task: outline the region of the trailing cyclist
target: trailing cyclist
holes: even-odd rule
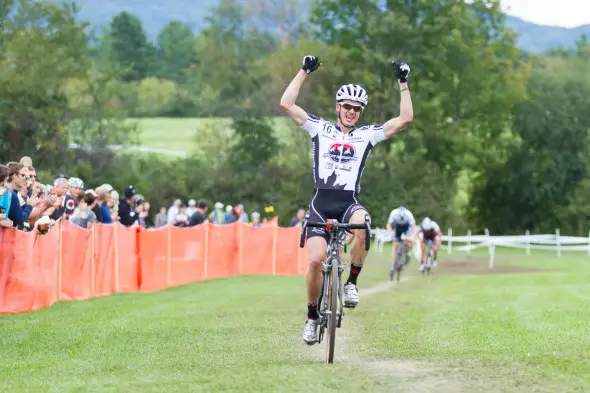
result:
[[[431,240],[434,254],[434,260],[433,265],[435,268],[438,264],[438,249],[442,241],[442,233],[439,226],[436,222],[432,220],[428,217],[427,217],[422,220],[419,231],[422,235],[421,244],[421,261],[419,269],[422,273],[425,267],[424,263],[425,263],[427,242]]]
[[[346,84],[337,89],[335,109],[338,119],[334,123],[307,112],[295,104],[301,88],[307,77],[322,65],[318,57],[304,55],[302,67],[287,87],[279,104],[293,122],[307,132],[312,139],[314,191],[309,207],[311,222],[326,222],[326,219],[336,219],[342,223],[364,224],[366,210],[359,201],[360,181],[370,151],[376,144],[389,138],[413,121],[413,109],[407,79],[410,73],[410,67],[404,63],[392,63],[394,73],[399,83],[400,91],[400,115],[381,125],[372,125],[358,126],[357,123],[368,103],[367,91],[361,86],[356,84]],[[306,228],[309,267],[306,279],[308,317],[304,328],[303,339],[309,346],[317,342],[318,301],[321,291],[323,262],[326,258],[327,240],[330,236],[323,228]],[[353,230],[354,238],[351,250],[352,261],[349,277],[344,287],[344,307],[355,308],[359,302],[357,280],[367,255],[364,245],[366,236],[364,230]]]
[[[416,224],[414,217],[410,210],[406,209],[404,206],[400,206],[392,210],[387,221],[387,228],[389,236],[393,241],[393,266],[395,266],[396,260],[397,252],[402,235],[404,235],[404,243],[406,251],[404,265],[408,265],[410,256],[409,251],[413,246],[415,242],[415,236],[417,235]],[[393,275],[393,267],[389,274]]]

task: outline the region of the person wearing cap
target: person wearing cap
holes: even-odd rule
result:
[[[252,212],[251,217],[252,217],[252,221],[251,225],[255,227],[260,227],[261,225],[260,218],[260,214],[257,212]]]
[[[84,187],[84,184],[82,180],[78,178],[74,177],[68,179],[69,191],[69,192],[71,196],[73,196],[76,201],[77,201],[81,191],[83,191]]]
[[[119,201],[119,215],[121,224],[129,227],[134,225],[137,221],[136,214],[134,210],[134,197],[136,194],[135,188],[131,185],[124,189],[124,197],[121,197]]]
[[[241,212],[241,213],[239,216],[239,221],[247,223],[249,223],[249,219],[248,215],[245,211],[244,205],[243,204],[239,204],[238,206]]]
[[[225,214],[223,210],[224,206],[224,204],[220,202],[216,202],[214,208],[214,209],[209,216],[209,220],[211,223],[218,224],[224,224],[225,222]]]
[[[225,222],[226,224],[230,224],[238,221],[238,217],[234,214],[234,210],[232,206],[231,205],[227,205],[225,209],[226,214],[225,215]]]
[[[168,224],[173,225],[176,216],[179,212],[182,202],[180,199],[176,199],[173,204],[168,210]]]
[[[185,214],[190,218],[196,211],[196,202],[194,199],[190,199],[188,202],[188,207],[185,208]]]

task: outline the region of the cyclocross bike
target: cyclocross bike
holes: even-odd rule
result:
[[[333,363],[336,337],[336,328],[340,328],[344,313],[341,275],[345,268],[344,263],[339,256],[342,248],[346,251],[348,235],[346,230],[357,229],[364,229],[366,233],[365,248],[368,252],[370,245],[370,221],[369,214],[365,215],[365,224],[350,224],[340,223],[336,220],[328,220],[328,222],[308,222],[310,215],[306,213],[301,229],[300,247],[304,248],[306,228],[322,228],[328,231],[330,237],[327,246],[327,257],[323,264],[323,280],[321,292],[318,304],[318,321],[319,331],[317,343],[321,343],[326,332],[325,353],[326,363]]]
[[[409,256],[407,252],[404,239],[405,239],[405,235],[403,232],[396,242],[398,243],[398,248],[396,254],[395,261],[389,273],[390,280],[396,279],[398,281],[400,280],[401,272],[409,263]],[[402,258],[405,258],[405,260],[402,264]]]
[[[434,250],[432,246],[433,242],[432,240],[427,240],[427,246],[425,262],[425,268],[422,272],[422,274],[430,275],[431,269],[433,265],[434,259]]]

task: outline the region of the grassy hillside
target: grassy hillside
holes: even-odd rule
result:
[[[140,130],[140,136],[139,138],[141,147],[145,147],[178,151],[185,152],[189,154],[199,148],[198,134],[200,130],[205,130],[209,128],[219,129],[220,132],[224,131],[231,132],[231,119],[223,118],[141,118],[136,119],[132,118],[128,120],[137,123]],[[279,117],[275,119],[275,129],[278,135],[284,134],[285,128],[291,126],[290,120],[284,117]]]

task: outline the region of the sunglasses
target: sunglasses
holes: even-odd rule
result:
[[[346,111],[354,110],[355,113],[358,113],[362,111],[364,107],[360,106],[354,105],[347,103],[345,103],[341,105]]]

